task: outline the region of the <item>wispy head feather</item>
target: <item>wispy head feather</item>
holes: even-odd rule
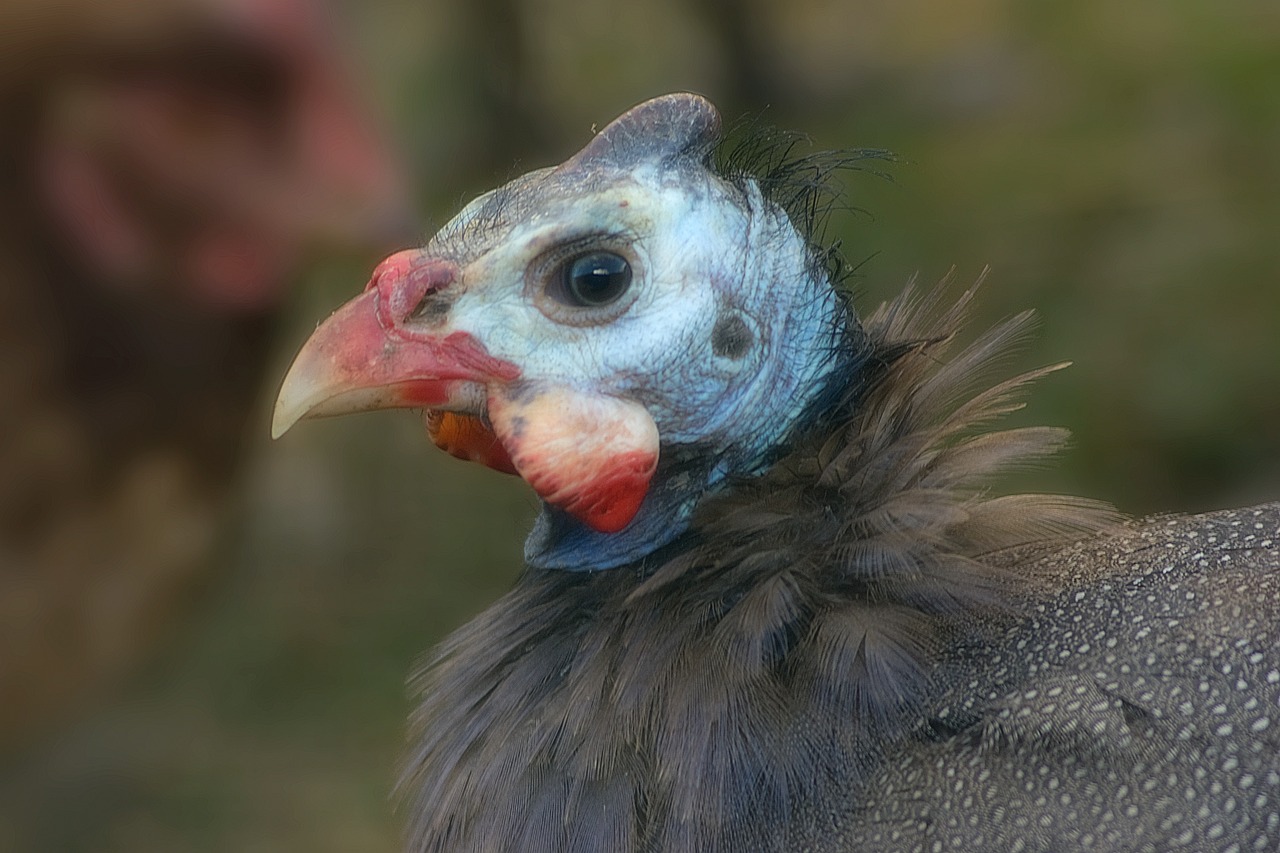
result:
[[[888,150],[869,148],[812,150],[813,142],[807,135],[766,125],[758,116],[744,118],[730,127],[714,150],[712,164],[718,174],[732,182],[755,181],[766,199],[783,209],[799,232],[808,240],[813,260],[834,286],[846,276],[847,267],[838,242],[829,238],[827,226],[832,212],[843,210],[865,213],[862,209],[848,204],[840,173],[851,171],[865,172],[887,179],[891,177],[883,167],[897,160]]]

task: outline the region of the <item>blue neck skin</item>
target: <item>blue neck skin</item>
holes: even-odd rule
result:
[[[661,465],[636,516],[624,530],[611,534],[595,531],[563,512],[545,503],[525,544],[524,554],[526,563],[533,568],[578,571],[610,569],[636,562],[669,542],[685,531],[699,499],[707,492],[710,472],[690,469],[670,471],[673,466]]]

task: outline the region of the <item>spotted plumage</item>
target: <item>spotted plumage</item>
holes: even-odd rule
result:
[[[814,850],[930,851],[939,850],[1269,851],[1280,848],[1280,504],[1189,518],[1154,519],[1104,539],[1086,541],[1029,563],[1028,569],[1060,577],[1063,589],[1050,597],[1026,599],[1023,615],[985,644],[953,647],[937,670],[943,685],[936,708],[918,736],[905,742],[859,798],[809,837]]]
[[[413,682],[420,701],[402,787],[413,851],[1065,850],[1274,849],[1280,842],[1280,504],[1219,515],[1125,523],[1104,505],[1074,497],[991,492],[999,473],[1052,456],[1066,440],[1062,429],[998,427],[1028,385],[1057,366],[1002,380],[992,374],[1029,328],[1026,314],[966,339],[965,315],[976,290],[914,290],[862,317],[838,284],[838,255],[818,238],[830,172],[864,155],[791,158],[785,135],[725,150],[715,109],[694,95],[648,101],[617,120],[562,166],[531,173],[472,203],[423,250],[388,259],[365,292],[319,329],[290,372],[276,416],[281,429],[305,414],[394,405],[431,407],[434,439],[452,453],[522,475],[545,502],[516,588],[442,644]]]

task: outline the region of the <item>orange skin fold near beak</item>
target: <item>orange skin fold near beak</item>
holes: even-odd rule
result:
[[[506,450],[492,430],[480,418],[447,411],[428,410],[425,418],[428,434],[437,447],[456,458],[479,463],[503,473],[514,475],[519,474]]]
[[[460,273],[454,263],[406,250],[380,263],[364,293],[339,308],[305,343],[285,377],[274,411],[272,434],[276,439],[302,418],[395,407],[427,408],[427,430],[434,442],[451,455],[523,477],[544,500],[597,531],[611,534],[626,528],[640,508],[658,462],[658,430],[647,410],[638,403],[561,385],[523,381],[519,366],[490,355],[472,335],[433,324],[428,331],[408,321],[427,294],[455,283]],[[488,421],[477,415],[487,408]]]

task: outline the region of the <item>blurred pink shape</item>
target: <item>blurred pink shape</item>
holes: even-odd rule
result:
[[[284,291],[315,244],[346,245],[378,256],[413,239],[402,168],[372,121],[319,4],[301,0],[6,0],[0,9],[0,169],[8,185],[0,200],[0,660],[0,748],[66,715],[144,658],[191,603],[197,580],[209,569],[210,552],[261,380]]]
[[[412,234],[402,171],[375,129],[343,65],[328,22],[316,4],[302,0],[227,0],[221,3],[188,4],[191,17],[162,35],[149,31],[144,38],[83,44],[76,62],[49,78],[35,152],[39,196],[54,224],[88,272],[119,288],[156,284],[177,288],[217,308],[256,312],[274,305],[310,240],[393,247]]]

